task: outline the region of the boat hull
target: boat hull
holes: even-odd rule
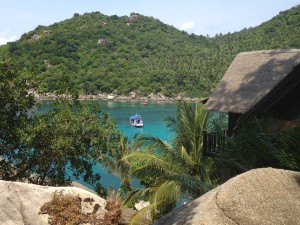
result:
[[[143,127],[145,125],[141,124],[131,124],[131,126],[139,128],[137,127]]]

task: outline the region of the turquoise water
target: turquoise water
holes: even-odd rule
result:
[[[164,102],[150,102],[143,106],[140,102],[133,102],[129,101],[125,102],[111,101],[97,100],[93,100],[92,103],[95,104],[100,104],[102,111],[107,112],[114,118],[117,126],[117,129],[121,131],[131,139],[133,138],[135,134],[149,134],[160,138],[166,141],[170,141],[172,138],[172,134],[165,125],[163,121],[166,117],[171,116],[175,116],[176,110],[176,106],[174,103]],[[106,188],[113,186],[116,190],[119,186],[120,182],[119,178],[111,174],[104,168],[98,165],[94,167],[95,172],[99,172],[101,174],[101,178],[100,183]],[[144,128],[138,128],[132,127],[129,123],[129,116],[137,114],[142,116],[144,124]],[[52,106],[52,101],[41,101],[41,111],[48,111]],[[87,184],[81,180],[75,180],[86,186],[93,189],[91,185]],[[139,186],[138,181],[133,179],[132,185],[136,187]]]
[[[115,118],[117,129],[121,131],[131,139],[133,138],[135,134],[149,134],[160,138],[166,141],[170,141],[172,138],[172,134],[165,125],[163,121],[167,116],[174,116],[176,111],[176,105],[173,103],[150,103],[143,105],[139,102],[128,102],[106,101],[96,101],[100,105],[103,111],[108,112]],[[95,171],[100,172],[101,176],[101,184],[106,188],[112,185],[116,190],[120,184],[120,178],[115,176],[111,174],[104,168],[97,166],[94,167]],[[144,128],[135,128],[129,124],[129,116],[137,114],[142,116],[144,124]],[[139,183],[136,179],[132,179],[132,187],[140,187]],[[82,183],[87,186],[90,185]]]
[[[121,131],[131,139],[132,139],[135,134],[149,134],[160,138],[166,141],[172,140],[171,134],[165,125],[163,121],[167,116],[174,116],[176,111],[176,105],[173,103],[150,103],[143,105],[139,102],[125,102],[103,101],[98,101],[103,111],[108,112],[114,117],[117,125],[117,129],[121,130]],[[129,123],[129,116],[137,114],[142,116],[144,124],[144,128],[138,128],[132,127]]]

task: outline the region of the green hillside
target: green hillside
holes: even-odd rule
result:
[[[196,97],[206,96],[215,86],[226,70],[236,54],[240,52],[254,50],[284,48],[300,48],[300,5],[287,11],[282,12],[272,19],[255,28],[251,28],[230,34],[219,34],[212,38],[187,33],[165,24],[154,18],[133,13],[129,16],[107,16],[98,12],[88,13],[81,15],[75,13],[73,18],[48,26],[39,26],[34,30],[22,35],[21,40],[0,47],[0,51],[6,49],[17,64],[24,68],[32,68],[43,83],[45,91],[54,92],[67,85],[75,88],[84,94],[93,94],[101,92],[111,93],[115,91],[119,94],[127,94],[132,91],[145,95],[161,92],[166,95],[181,94]]]

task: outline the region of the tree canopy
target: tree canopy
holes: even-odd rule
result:
[[[58,84],[67,81],[83,94],[93,94],[101,92],[123,94],[128,95],[132,90],[143,96],[159,92],[169,96],[181,94],[187,96],[199,97],[206,96],[215,87],[238,52],[284,48],[300,48],[300,5],[278,14],[270,20],[254,28],[246,28],[238,32],[225,34],[217,34],[214,38],[201,35],[190,34],[165,24],[154,18],[133,13],[129,16],[106,16],[99,12],[87,13],[82,15],[76,14],[71,18],[48,26],[39,26],[35,29],[22,35],[21,39],[0,47],[0,52],[7,48],[9,53],[22,68],[28,68],[33,65],[38,76],[44,85],[44,90],[48,92],[55,92],[59,88]]]
[[[114,120],[106,113],[102,112],[100,108],[94,105],[86,105],[75,100],[58,99],[54,104],[53,109],[45,113],[41,113],[32,95],[29,91],[35,86],[31,76],[21,70],[13,64],[11,60],[0,60],[0,114],[1,120],[0,127],[0,178],[6,180],[26,180],[33,183],[42,184],[62,185],[69,183],[71,179],[75,179],[81,177],[88,183],[94,183],[99,181],[100,175],[93,172],[93,166],[101,161],[101,156],[111,149],[116,147],[119,141],[119,131],[116,130]]]

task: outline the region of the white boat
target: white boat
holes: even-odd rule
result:
[[[140,115],[136,114],[137,115],[130,116],[130,125],[134,126],[135,127],[142,127],[144,126],[142,118]]]

